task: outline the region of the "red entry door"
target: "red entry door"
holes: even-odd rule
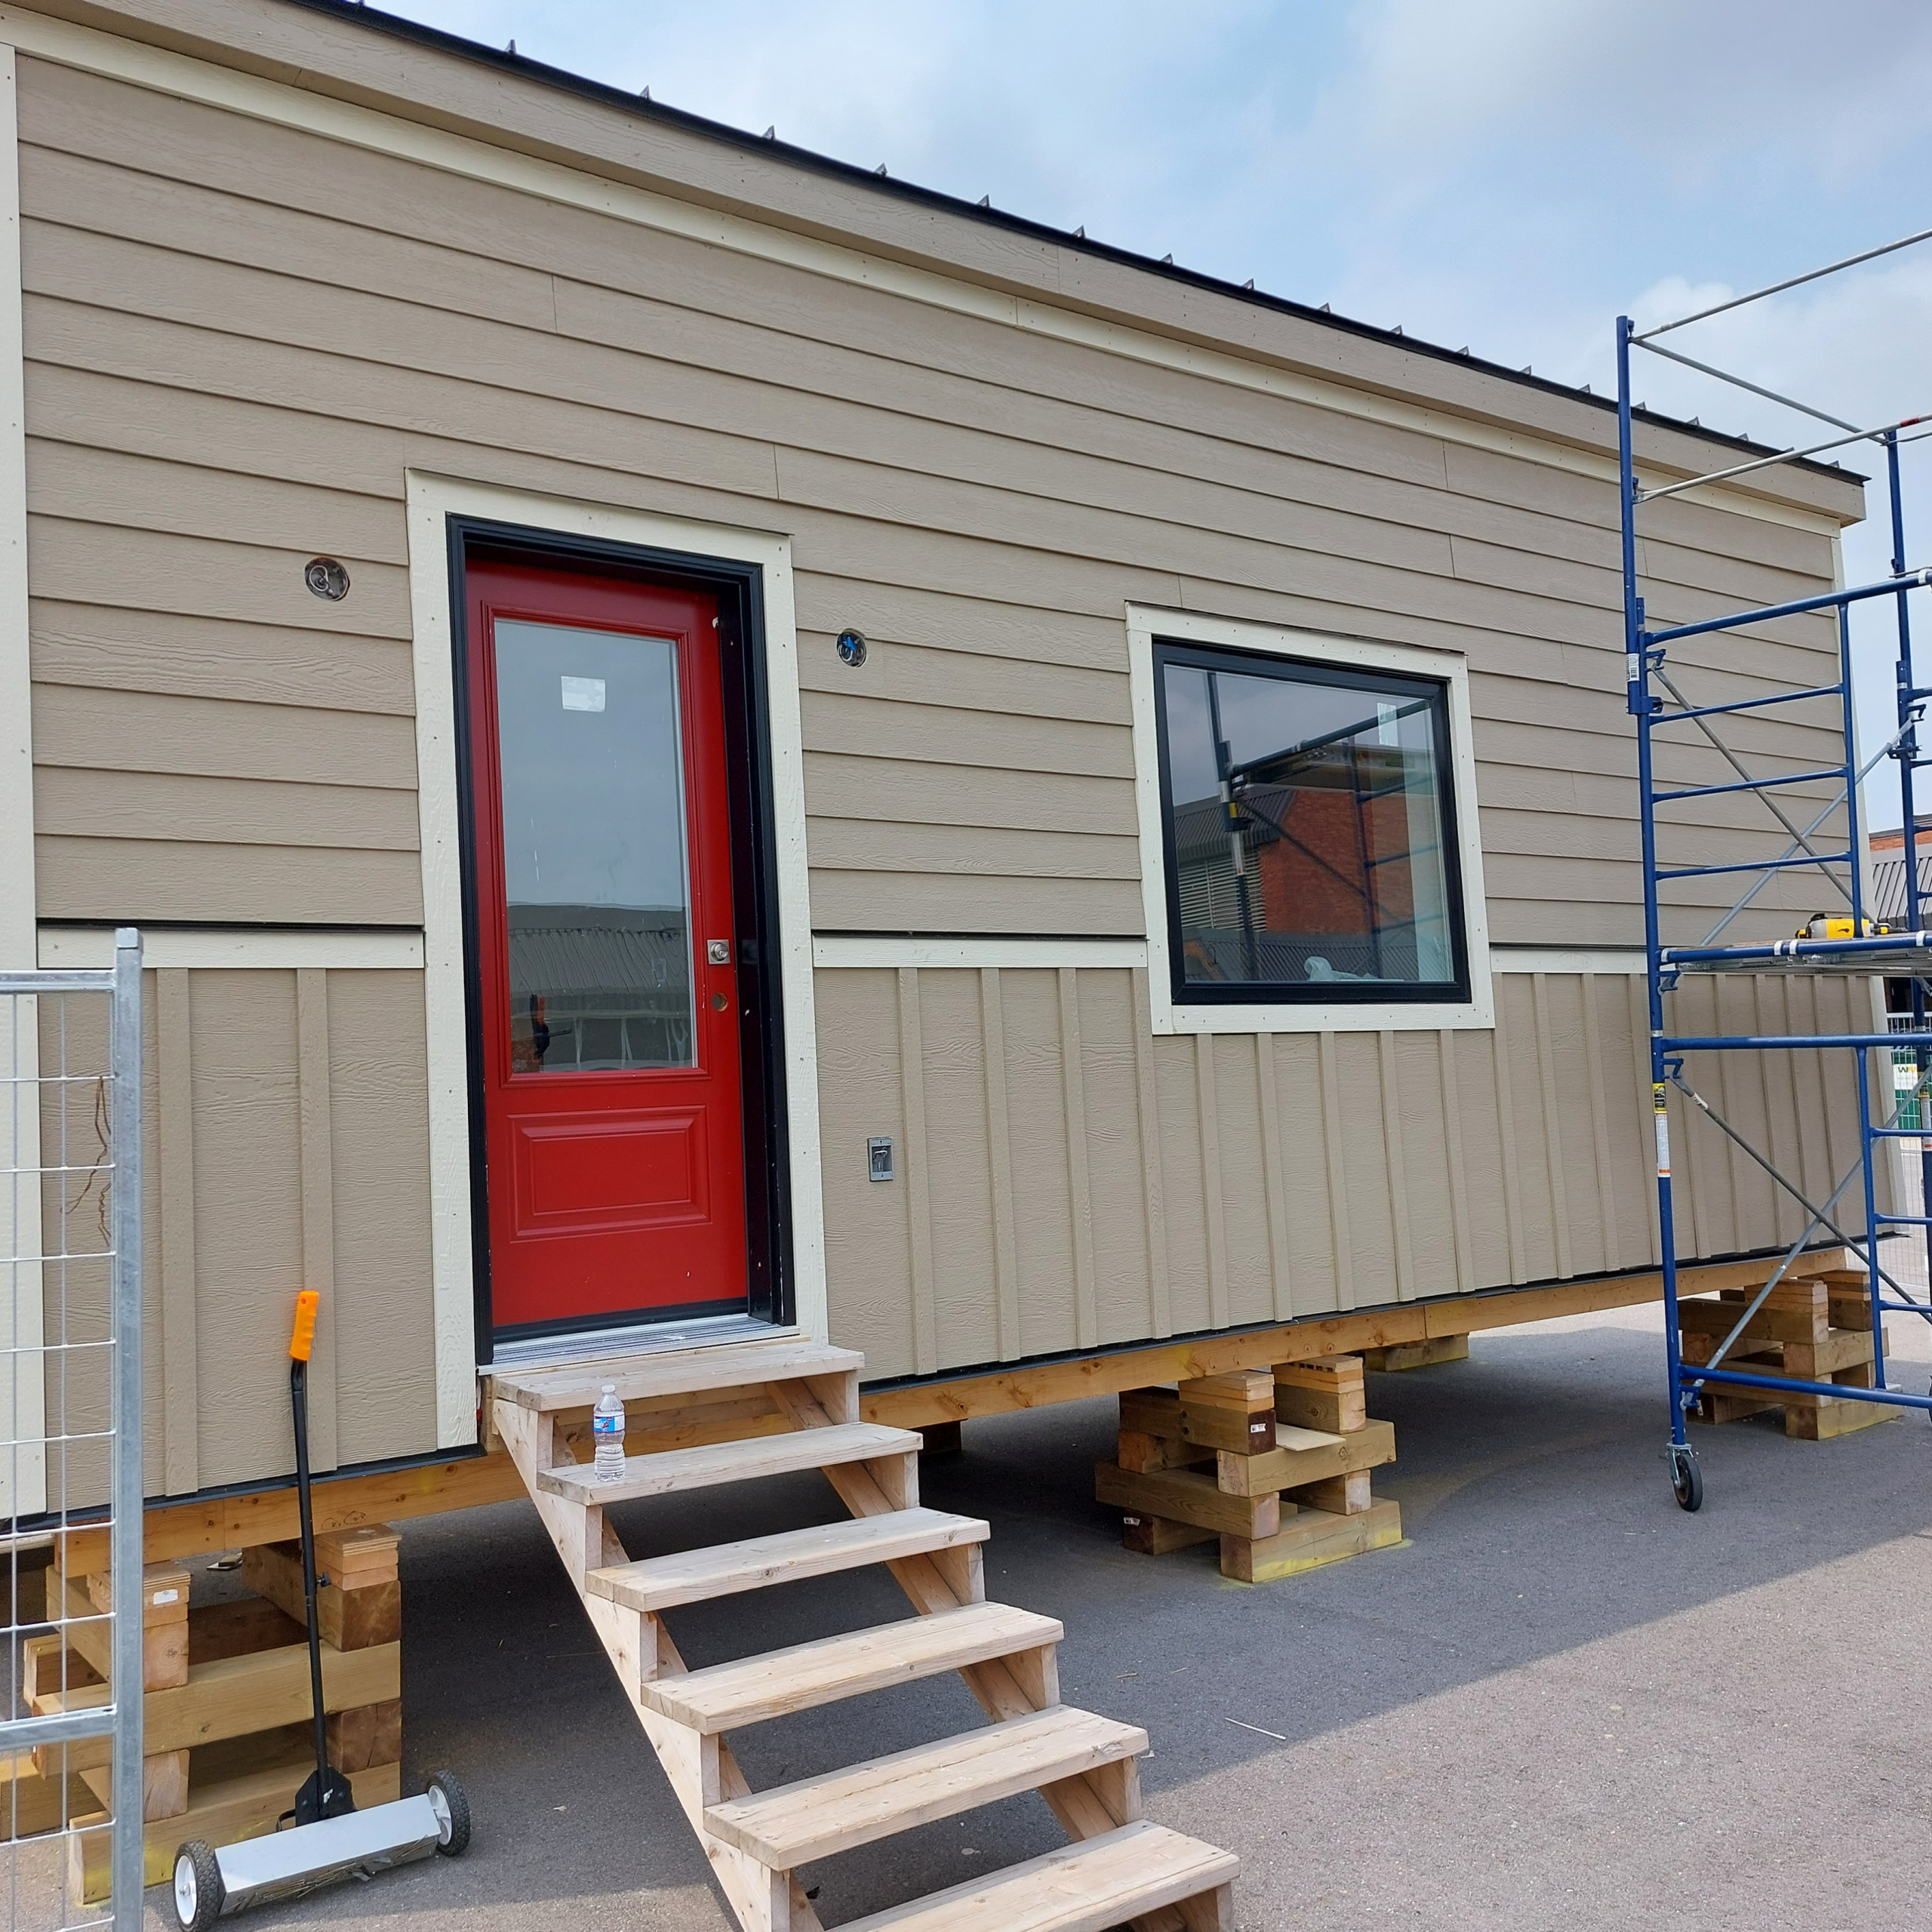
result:
[[[476,562],[467,573],[476,884],[493,1313],[498,1331],[589,1326],[627,1316],[743,1306],[747,1298],[744,1160],[727,785],[716,603],[703,594],[513,564]]]

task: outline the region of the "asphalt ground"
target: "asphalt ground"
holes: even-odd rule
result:
[[[925,1464],[924,1500],[991,1520],[987,1593],[1060,1618],[1063,1695],[1149,1730],[1143,1787],[1149,1816],[1238,1851],[1241,1932],[1371,1927],[1807,1928],[1922,1927],[1931,1803],[1922,1762],[1932,1695],[1932,1427],[1918,1412],[1825,1444],[1787,1441],[1773,1417],[1697,1431],[1708,1494],[1700,1515],[1681,1513],[1666,1486],[1660,1322],[1653,1308],[1479,1334],[1468,1361],[1369,1379],[1370,1413],[1395,1423],[1400,1459],[1377,1485],[1403,1505],[1403,1545],[1266,1586],[1223,1582],[1208,1547],[1151,1559],[1121,1550],[1117,1515],[1093,1502],[1091,1464],[1111,1454],[1115,1405],[1104,1399],[968,1425],[964,1454]],[[414,1521],[404,1529],[405,1743],[411,1778],[446,1764],[464,1780],[477,1821],[472,1850],[260,1912],[262,1926],[724,1932],[732,1925],[691,1833],[528,1504]],[[1044,1803],[1030,1795],[838,1857],[807,1872],[828,1927],[1061,1844]],[[952,1677],[761,1726],[733,1740],[755,1789],[921,1742],[982,1721]],[[672,1614],[673,1635],[694,1666],[903,1614],[903,1601],[883,1571],[784,1586]],[[642,1555],[836,1518],[839,1508],[820,1478],[808,1476],[613,1510],[627,1547]],[[1932,1340],[1899,1335],[1902,1386],[1924,1391]]]

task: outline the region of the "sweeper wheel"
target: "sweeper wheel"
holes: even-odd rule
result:
[[[203,1841],[185,1842],[177,1850],[173,1874],[172,1899],[174,1915],[180,1932],[205,1932],[215,1924],[225,1901],[225,1890],[215,1851]]]
[[[454,1774],[446,1769],[430,1775],[423,1787],[437,1817],[440,1833],[437,1850],[440,1856],[458,1856],[466,1849],[471,1837],[471,1815],[466,1797]]]

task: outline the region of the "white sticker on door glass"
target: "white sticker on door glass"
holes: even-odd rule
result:
[[[601,712],[605,709],[606,681],[604,678],[562,675],[561,679],[562,709],[566,711]]]

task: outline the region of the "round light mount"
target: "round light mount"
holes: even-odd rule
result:
[[[866,663],[867,654],[867,642],[863,634],[855,629],[848,627],[839,633],[836,640],[836,650],[840,660],[850,668],[858,669]]]
[[[343,564],[333,558],[318,557],[312,558],[304,567],[303,580],[309,592],[326,601],[339,601],[346,598],[350,588],[350,577]]]

